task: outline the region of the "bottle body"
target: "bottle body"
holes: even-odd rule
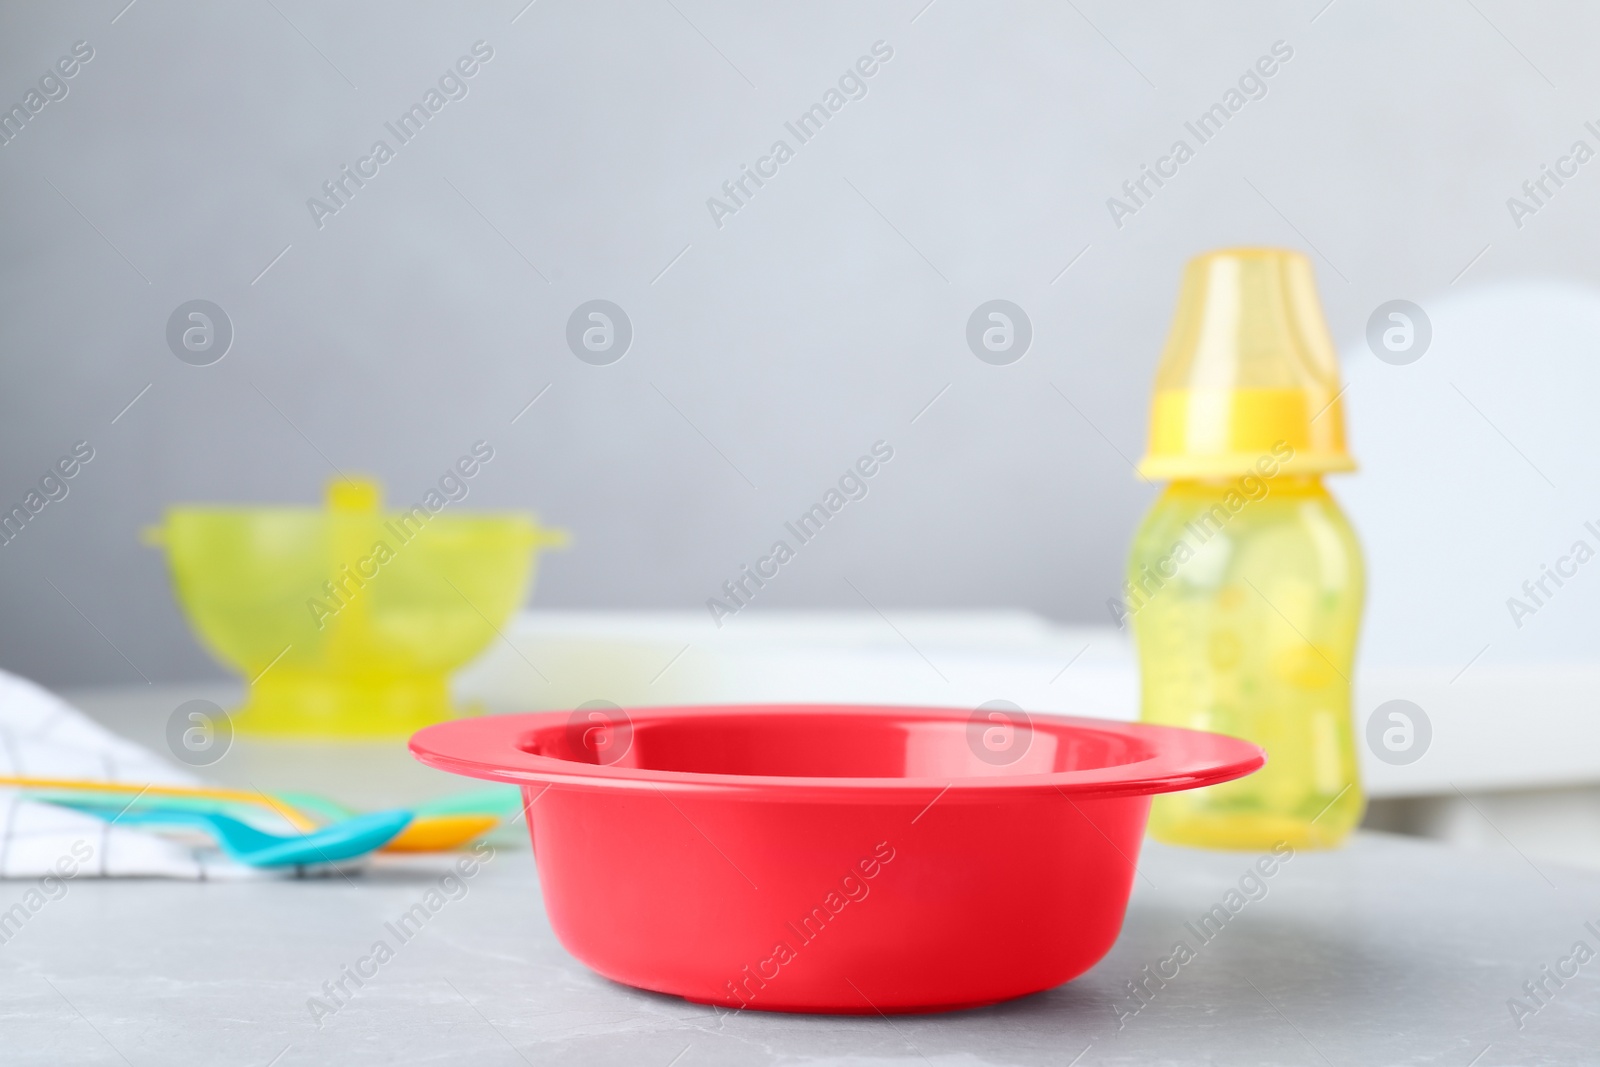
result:
[[[1360,549],[1350,524],[1316,475],[1278,475],[1226,481],[1181,480],[1171,483],[1144,520],[1133,545],[1125,606],[1138,645],[1144,722],[1225,733],[1252,741],[1267,750],[1268,763],[1255,774],[1225,785],[1155,797],[1150,825],[1151,836],[1170,843],[1222,848],[1267,849],[1283,841],[1296,848],[1332,847],[1357,826],[1364,809],[1352,720],[1352,671],[1365,585]]]

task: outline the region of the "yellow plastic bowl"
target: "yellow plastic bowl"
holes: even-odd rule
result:
[[[398,737],[453,716],[447,675],[482,651],[526,595],[534,574],[536,549],[565,545],[565,533],[541,528],[528,513],[431,513],[421,505],[401,514],[379,511],[376,486],[361,481],[330,486],[328,510],[287,507],[178,507],[167,510],[163,526],[147,531],[146,540],[165,548],[178,601],[204,647],[249,680],[249,696],[233,723],[240,732],[283,736]]]

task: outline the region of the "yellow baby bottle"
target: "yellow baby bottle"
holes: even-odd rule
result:
[[[1358,824],[1364,809],[1352,724],[1352,675],[1365,584],[1360,549],[1351,526],[1322,483],[1323,474],[1355,469],[1346,449],[1336,354],[1319,306],[1311,264],[1300,253],[1268,247],[1212,251],[1189,262],[1183,277],[1178,308],[1158,369],[1143,477],[1169,482],[1136,533],[1123,597],[1110,606],[1133,629],[1141,668],[1142,721],[1218,732],[1249,739],[1269,753],[1264,770],[1231,783],[1155,798],[1149,832],[1164,842],[1217,848],[1268,849],[1281,842],[1300,849],[1335,846]]]

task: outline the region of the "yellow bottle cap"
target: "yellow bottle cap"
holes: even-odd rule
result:
[[[1235,248],[1209,252],[1192,259],[1185,268],[1176,315],[1157,372],[1147,452],[1138,469],[1148,479],[1229,478],[1254,470],[1265,457],[1281,472],[1306,474],[1356,469],[1346,447],[1336,353],[1321,311],[1310,261],[1297,251],[1272,248]]]

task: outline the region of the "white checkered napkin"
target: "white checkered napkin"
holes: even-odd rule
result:
[[[183,843],[51,804],[24,799],[15,788],[0,788],[0,878],[31,879],[73,871],[72,877],[165,877],[186,879],[248,876],[251,870],[210,851],[198,852]],[[190,773],[173,767],[144,748],[115,735],[49,691],[21,677],[0,670],[0,775],[186,785],[198,782]]]
[[[198,780],[185,771],[175,768],[149,751],[108,731],[53,693],[24,678],[0,670],[0,774],[185,785],[196,784]]]
[[[0,874],[9,879],[36,879],[52,874],[64,879],[87,877],[165,877],[191,879],[208,877],[205,863],[192,849],[175,840],[116,825],[98,817],[45,803],[22,800],[12,790],[0,795]]]

